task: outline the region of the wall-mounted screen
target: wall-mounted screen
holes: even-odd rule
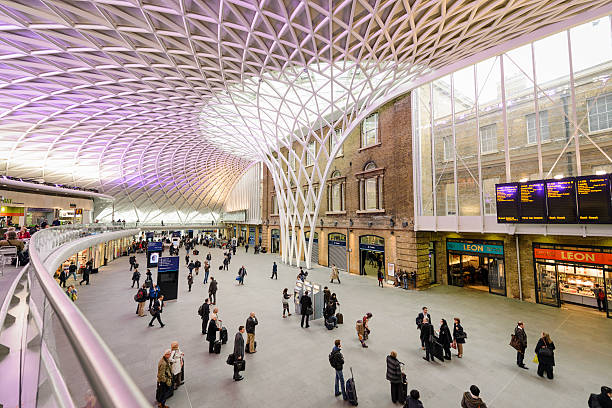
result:
[[[608,223],[612,222],[611,206],[610,199],[610,175],[598,175],[596,176],[584,176],[576,178],[576,186],[579,222],[582,223]]]
[[[506,183],[496,185],[496,193],[497,219],[498,223],[515,223],[519,222],[519,183]]]
[[[574,224],[578,222],[575,187],[575,178],[567,178],[558,180],[547,180],[546,183],[547,217],[548,223],[565,223]]]
[[[519,193],[520,197],[519,204],[519,213],[521,222],[530,223],[544,223],[546,220],[546,194],[544,181],[533,181],[531,182],[521,183],[519,186]]]

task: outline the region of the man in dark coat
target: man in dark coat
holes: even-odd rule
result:
[[[243,379],[243,376],[240,375],[238,364],[237,362],[244,359],[244,352],[245,348],[243,334],[245,330],[244,326],[240,326],[238,331],[235,336],[234,349],[234,373],[233,378],[235,381],[239,381]]]
[[[427,318],[431,324],[432,320],[432,316],[428,314],[428,308],[423,306],[422,311],[422,312],[417,315],[416,321],[416,325],[418,330],[421,330],[421,326],[425,318]],[[422,349],[425,350],[425,345],[423,341],[423,337],[422,335],[420,336],[421,340]]]
[[[251,353],[256,353],[255,344],[255,328],[258,323],[257,319],[254,312],[251,312],[249,317],[246,321],[246,328],[247,336],[248,352]]]
[[[216,293],[218,288],[217,281],[213,278],[215,277],[211,277],[211,282],[210,282],[208,291],[210,300],[213,305],[216,305]]]
[[[276,262],[273,262],[272,271],[272,275],[270,279],[274,279],[274,278],[278,279],[277,276],[277,266]]]
[[[300,311],[302,316],[301,323],[301,327],[304,327],[304,322],[306,322],[306,328],[309,328],[309,313],[307,312],[310,312],[312,307],[312,300],[309,295],[309,291],[305,291],[304,295],[300,298]]]
[[[129,259],[130,267],[130,271],[132,271],[132,269],[133,269],[136,262],[136,258],[133,254]]]
[[[336,371],[335,376],[335,396],[337,397],[341,395],[346,402],[348,397],[346,393],[345,387],[345,383],[343,375],[343,371],[344,360],[343,356],[341,352],[341,342],[338,338],[334,342],[334,346],[329,356],[329,360],[330,364]]]
[[[207,298],[200,308],[199,313],[201,317],[202,321],[202,334],[207,334],[207,328],[209,320],[210,310],[210,306],[209,299]]]
[[[217,325],[217,319],[216,315],[213,314],[213,316],[208,325],[207,336],[206,334],[206,339],[209,343],[209,353],[214,353],[214,342],[216,341],[217,337],[216,333],[219,329]]]
[[[432,361],[434,361],[433,348],[433,342],[434,330],[433,326],[429,323],[429,319],[425,318],[421,324],[420,334],[421,342],[425,346],[426,356],[422,358],[430,362],[430,356]]]
[[[464,408],[487,408],[487,407],[483,400],[479,396],[480,392],[479,388],[475,385],[470,385],[470,391],[464,393],[461,402],[461,407]]]
[[[588,403],[589,408],[612,408],[612,388],[605,386],[601,386],[601,394],[591,394],[589,398]]]
[[[524,323],[521,321],[519,321],[515,330],[515,336],[518,340],[519,344],[519,348],[517,350],[517,365],[524,369],[528,369],[524,363],[524,359],[525,351],[527,347],[527,337],[526,333],[524,329]]]

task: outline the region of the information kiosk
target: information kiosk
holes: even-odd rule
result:
[[[174,256],[172,257],[161,257],[159,261],[157,279],[157,283],[164,297],[164,301],[172,300],[176,300],[178,296],[179,270],[179,256]]]
[[[306,281],[302,282],[297,280],[294,290],[295,314],[301,314],[300,304],[300,300],[303,295],[307,291],[312,300],[313,313],[310,317],[310,320],[315,320],[323,317],[323,310],[324,304],[323,289],[321,285]]]

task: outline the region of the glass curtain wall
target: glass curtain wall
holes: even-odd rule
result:
[[[413,130],[415,137],[419,199],[418,216],[496,216],[494,188],[496,183],[584,175],[612,173],[612,32],[612,17],[607,16],[528,44],[478,63],[419,87],[413,91]]]

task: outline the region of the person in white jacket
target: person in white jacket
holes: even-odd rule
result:
[[[178,341],[171,342],[171,354],[169,360],[171,366],[173,377],[173,384],[175,390],[184,383],[184,374],[183,370],[184,364],[184,353],[180,350]]]

